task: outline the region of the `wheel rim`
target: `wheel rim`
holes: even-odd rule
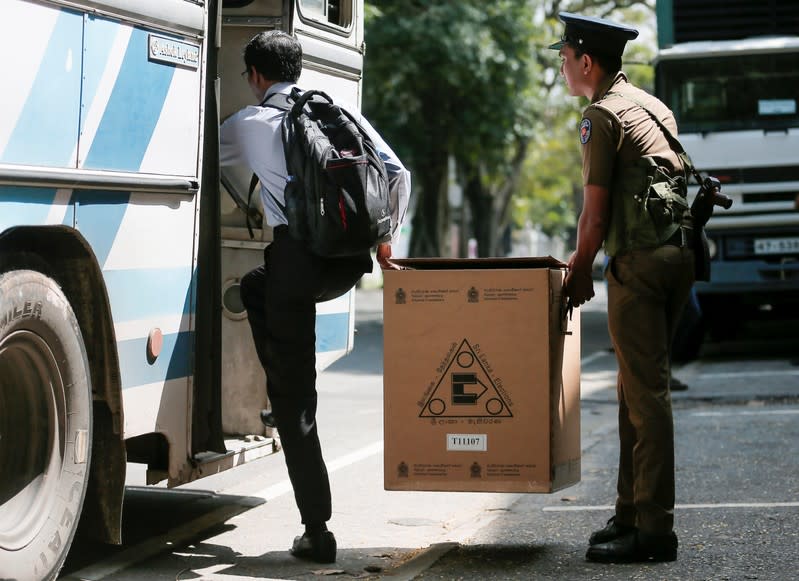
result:
[[[63,381],[57,361],[45,340],[32,331],[22,330],[10,334],[0,342],[0,474],[4,475],[0,480],[0,547],[9,550],[17,550],[30,543],[47,520],[54,502],[63,461],[65,442],[65,394]]]

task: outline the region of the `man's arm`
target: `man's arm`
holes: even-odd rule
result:
[[[405,220],[410,198],[411,184],[411,175],[391,148],[363,115],[359,115],[359,122],[368,133],[386,167],[389,183],[389,190],[391,213],[391,243],[396,244],[399,240],[401,227]]]
[[[389,149],[390,155],[380,149],[379,152],[385,164],[388,176],[392,226],[391,231],[391,241],[394,245],[399,242],[401,226],[405,221],[410,198],[411,184],[411,174],[403,165],[393,152]]]
[[[583,208],[578,222],[577,239],[577,247],[569,261],[569,271],[565,279],[566,291],[571,300],[573,305],[578,307],[589,300],[594,296],[592,274],[592,265],[597,253],[600,249],[604,240],[607,228],[609,213],[609,189],[603,186],[587,185],[584,188],[584,197]]]
[[[377,245],[376,256],[377,261],[382,270],[401,270],[402,268],[391,260],[392,253],[391,251],[391,243],[382,243]]]
[[[237,112],[230,116],[221,124],[219,133],[220,149],[220,166],[242,165],[246,164],[241,146],[241,137],[239,133],[241,129],[239,119],[241,113]]]

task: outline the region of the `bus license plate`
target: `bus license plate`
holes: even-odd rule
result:
[[[763,255],[784,254],[799,253],[799,236],[792,238],[781,238],[759,239],[754,239],[754,251],[756,255]]]

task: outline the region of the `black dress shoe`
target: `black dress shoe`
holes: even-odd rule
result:
[[[614,540],[590,546],[586,554],[586,559],[590,561],[605,563],[662,562],[675,561],[677,557],[678,540],[674,532],[659,534],[646,533],[638,530],[634,530]]]
[[[320,563],[335,563],[337,546],[335,538],[332,532],[328,531],[320,531],[315,533],[305,533],[301,536],[296,537],[290,550],[290,553],[297,558],[314,561]]]
[[[589,538],[589,545],[594,545],[609,542],[628,533],[636,530],[634,526],[620,524],[616,522],[616,516],[610,518],[604,528],[593,532]]]
[[[260,418],[263,425],[269,428],[276,428],[276,422],[273,414],[268,410],[264,409],[260,411]]]

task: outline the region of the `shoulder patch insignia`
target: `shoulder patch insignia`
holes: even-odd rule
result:
[[[580,138],[581,144],[585,145],[589,141],[591,137],[591,122],[588,118],[583,118],[580,125]]]

